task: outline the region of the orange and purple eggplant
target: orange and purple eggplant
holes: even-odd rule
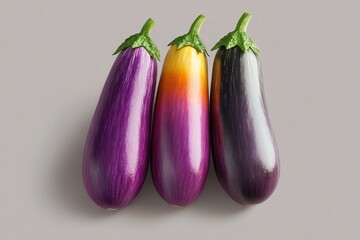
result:
[[[200,15],[193,23],[188,33],[175,39],[168,45],[171,45],[164,62],[157,94],[154,112],[152,139],[152,149],[151,168],[153,181],[158,192],[165,201],[174,206],[184,206],[193,202],[198,196],[203,188],[207,176],[209,160],[209,133],[207,63],[205,47],[198,34],[205,17]]]
[[[260,51],[247,34],[246,29],[251,15],[245,12],[240,19],[235,30],[227,35],[218,42],[212,50],[219,48],[215,57],[213,68],[210,103],[211,139],[214,164],[217,176],[222,186],[232,199],[244,205],[261,203],[267,199],[273,192],[278,182],[280,169],[279,154],[264,98],[260,60],[258,55]]]

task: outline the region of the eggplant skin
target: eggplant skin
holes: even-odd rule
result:
[[[209,114],[207,68],[207,62],[205,54],[196,52],[197,50],[187,45],[179,50],[175,44],[170,49],[165,59],[159,84],[154,111],[152,138],[152,148],[151,169],[154,186],[161,197],[168,203],[174,206],[179,207],[187,206],[196,200],[203,188],[207,177],[210,151]]]
[[[85,145],[83,160],[83,178],[86,191],[94,202],[101,207],[110,210],[117,209],[125,206],[133,200],[139,192],[144,182],[148,165],[151,115],[157,72],[157,64],[155,59],[151,58],[147,51],[143,47],[135,48],[128,47],[119,54],[112,67],[104,86],[92,120]]]
[[[211,134],[213,158],[217,176],[221,184],[230,197],[237,202],[244,205],[258,204],[266,200],[274,191],[278,182],[280,169],[279,154],[264,98],[261,67],[259,57],[250,50],[244,54],[238,46],[227,50],[222,46],[217,52],[214,62],[212,80],[210,103]]]

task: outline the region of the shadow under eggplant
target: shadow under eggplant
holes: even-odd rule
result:
[[[191,206],[193,210],[198,212],[203,215],[209,217],[216,216],[214,217],[221,216],[229,216],[239,214],[244,211],[249,209],[250,207],[238,204],[229,197],[220,184],[217,178],[212,160],[209,165],[209,170],[206,182],[204,188],[202,192],[198,198]]]
[[[88,197],[83,184],[82,173],[82,158],[84,145],[92,113],[88,112],[80,121],[75,123],[73,127],[70,129],[68,137],[64,145],[62,153],[58,154],[56,168],[54,171],[52,182],[57,207],[61,207],[63,211],[68,211],[69,213],[90,217],[104,217],[110,213],[95,205],[89,197]]]

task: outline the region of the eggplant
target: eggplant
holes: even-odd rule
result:
[[[159,59],[159,51],[149,35],[155,22],[150,18],[144,25],[141,31],[125,40],[113,54],[120,53],[117,57],[106,80],[91,123],[85,145],[83,157],[83,179],[86,191],[92,200],[99,206],[105,209],[114,210],[125,206],[131,202],[139,192],[144,182],[148,165],[150,141],[151,114],[156,82],[157,70],[157,62],[155,58]]]
[[[209,129],[208,91],[206,49],[198,34],[205,17],[200,15],[193,23],[188,33],[175,39],[169,44],[170,48],[164,62],[159,84],[154,111],[152,138],[151,172],[155,187],[160,196],[172,206],[179,207],[185,206],[193,202],[198,196],[203,188],[207,176],[209,160],[209,146],[210,142]]]
[[[263,80],[258,48],[246,33],[246,28],[252,16],[245,12],[240,19],[235,30],[224,37],[216,44],[212,50],[219,48],[214,59],[211,88],[210,106],[211,137],[213,158],[216,174],[223,188],[232,199],[241,204],[246,205],[257,204],[266,200],[274,191],[278,182],[280,170],[279,153],[270,120],[264,97]]]

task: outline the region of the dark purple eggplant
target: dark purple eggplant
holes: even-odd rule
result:
[[[110,210],[118,209],[125,206],[131,202],[139,192],[144,182],[148,165],[151,115],[157,72],[157,63],[155,58],[159,58],[159,51],[148,35],[154,24],[153,20],[149,19],[142,28],[141,32],[130,37],[120,46],[114,54],[120,53],[116,59],[107,78],[94,114],[88,134],[83,155],[83,178],[86,191],[94,202],[101,207]]]
[[[237,202],[246,205],[262,203],[271,195],[277,186],[280,168],[278,148],[271,125],[267,108],[265,103],[261,68],[259,56],[259,50],[246,33],[246,29],[251,15],[245,12],[240,19],[236,28],[217,43],[212,50],[219,48],[214,61],[211,90],[210,109],[212,149],[214,164],[217,176],[221,184],[230,197]]]

